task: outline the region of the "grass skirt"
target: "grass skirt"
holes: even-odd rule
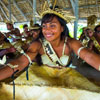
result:
[[[16,96],[16,100],[55,100],[53,99],[60,100],[95,100],[100,100],[100,96],[98,92],[100,92],[100,87],[97,86],[91,82],[86,78],[80,74],[80,73],[75,70],[71,68],[65,68],[59,69],[55,68],[51,68],[43,65],[44,66],[38,66],[35,62],[33,65],[29,67],[28,71],[29,75],[29,80],[26,80],[26,72],[24,72],[19,76],[15,79],[16,89],[15,88]],[[2,100],[11,100],[12,98],[12,92],[13,88],[12,87],[12,83],[8,84],[2,84],[0,91],[0,100],[2,97]],[[7,97],[8,96],[10,97]]]

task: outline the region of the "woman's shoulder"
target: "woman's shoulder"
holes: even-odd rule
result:
[[[41,46],[42,45],[40,41],[38,40],[35,41],[30,44],[36,46]]]
[[[82,45],[80,41],[75,39],[76,38],[68,38],[68,45],[69,43],[70,47],[81,46]]]
[[[68,37],[68,42],[71,43],[75,43],[80,41],[78,40],[77,40],[74,38],[72,38]]]
[[[29,48],[29,49],[33,49],[38,50],[40,49],[42,45],[40,41],[38,40],[33,42],[32,42]]]

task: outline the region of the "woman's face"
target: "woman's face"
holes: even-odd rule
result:
[[[24,30],[24,32],[27,32],[28,31],[28,27],[25,27]]]
[[[12,29],[12,25],[8,24],[5,25],[7,25],[7,29],[10,30]]]
[[[100,27],[98,27],[96,33],[97,37],[99,37],[100,39]]]
[[[87,32],[90,38],[91,37],[93,36],[93,31],[92,30],[88,30]]]
[[[60,38],[61,34],[62,31],[63,33],[63,28],[60,23],[56,17],[54,17],[50,22],[44,23],[42,25],[42,32],[45,38],[49,41],[53,41],[59,38]]]
[[[39,35],[40,31],[40,30],[35,31],[33,30],[32,32],[34,40],[35,39],[37,39]]]

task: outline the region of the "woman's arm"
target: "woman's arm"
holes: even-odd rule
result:
[[[24,55],[23,55],[17,59],[12,61],[12,62],[9,63],[12,65],[18,65],[18,67],[13,69],[12,68],[8,66],[4,66],[4,67],[0,69],[0,80],[6,79],[7,78],[11,76],[14,72],[18,71],[18,72],[22,71],[25,67],[28,67],[26,66],[30,63],[29,62],[28,58]],[[32,60],[35,58],[38,52],[41,47],[41,44],[39,42],[35,42],[34,44],[33,42],[26,53],[30,58]]]
[[[73,39],[71,39],[69,43],[71,48],[75,53],[77,55],[82,59],[95,68],[95,69],[100,70],[100,55],[98,55],[90,50],[85,48],[79,49],[82,47],[82,43],[81,45],[80,41]]]

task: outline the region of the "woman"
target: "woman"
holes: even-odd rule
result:
[[[87,33],[87,35],[90,39],[94,34],[94,31],[90,28],[88,28],[86,29]]]
[[[40,40],[38,40],[32,43],[26,53],[19,58],[9,63],[8,66],[6,66],[0,70],[0,80],[7,79],[5,78],[11,77],[12,74],[21,72],[30,62],[31,65],[31,61],[34,60],[37,54],[40,54],[42,60],[43,66],[42,64],[39,68],[37,64],[33,64],[33,67],[30,67],[29,70],[31,79],[29,81],[25,81],[23,76],[24,76],[24,74],[21,76],[23,79],[20,78],[16,79],[16,83],[17,85],[19,80],[20,82],[23,80],[24,80],[24,83],[22,82],[24,84],[33,84],[43,86],[49,86],[47,85],[54,86],[67,87],[74,88],[85,89],[87,90],[99,92],[100,90],[100,88],[87,80],[87,79],[73,69],[66,66],[69,65],[70,61],[70,56],[73,52],[79,56],[81,58],[98,70],[100,69],[100,56],[99,56],[83,47],[82,46],[80,42],[74,39],[70,38],[69,39],[66,35],[67,30],[68,32],[66,25],[66,20],[65,16],[62,16],[61,13],[57,12],[56,9],[54,10],[51,9],[52,12],[46,12],[43,14],[42,23],[42,33],[40,33]],[[15,65],[19,65],[17,66],[14,68]],[[32,75],[33,73],[33,77]]]
[[[89,42],[89,44],[94,52],[98,54],[100,54],[100,25],[97,25],[94,29],[94,34],[91,38]]]
[[[93,43],[89,40],[93,37],[94,33],[93,30],[91,28],[87,28],[84,30],[85,34],[83,39],[81,36],[80,40],[83,46],[89,48],[91,51],[92,49],[92,47]]]
[[[39,38],[39,34],[41,30],[41,26],[38,24],[34,24],[34,27],[33,25],[34,28],[30,28],[31,33],[33,37],[33,41],[34,41]]]
[[[90,28],[88,28],[86,29],[87,33],[88,40],[87,43],[87,48],[88,48],[93,51],[93,42],[92,44],[91,39],[94,35],[94,31]]]

